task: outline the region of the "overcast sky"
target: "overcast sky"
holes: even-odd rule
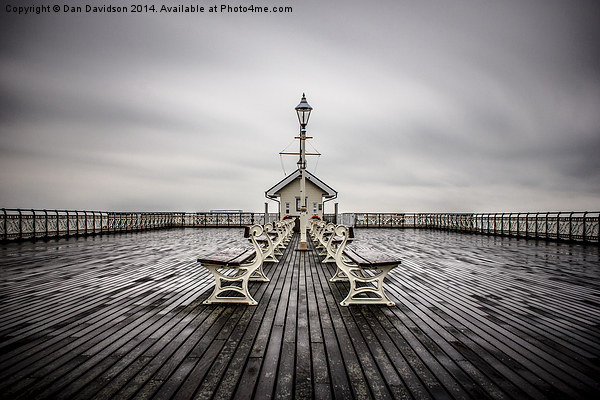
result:
[[[208,13],[209,0],[178,2],[155,0],[154,5],[204,4],[205,13],[44,13],[24,16],[0,9],[0,207],[126,211],[207,211],[213,209],[264,210],[264,192],[295,169],[296,157],[279,157],[280,150],[297,151],[298,122],[294,110],[304,91],[313,110],[308,127],[311,145],[323,155],[309,158],[308,169],[340,193],[337,200],[341,212],[472,212],[600,210],[600,3],[596,1],[551,0],[477,1],[294,1],[290,0],[238,1],[230,5],[292,6],[290,13]],[[90,5],[127,4],[117,0],[62,0],[56,4]],[[34,4],[27,0],[17,0],[14,5]],[[330,201],[325,212],[334,211]]]

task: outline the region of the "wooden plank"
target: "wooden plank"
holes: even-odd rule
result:
[[[323,264],[320,268],[316,268],[324,300],[325,310],[331,323],[323,326],[323,335],[328,354],[334,396],[342,398],[354,397],[359,398],[372,398],[371,394],[363,371],[356,353],[352,345],[352,339],[344,324],[342,314],[347,315],[347,309],[342,310],[337,306],[341,299],[335,299],[331,290],[336,286],[329,281],[332,272],[323,273]],[[341,294],[337,293],[338,298]]]
[[[530,362],[539,359],[538,355],[533,353],[529,348],[529,342],[524,342],[517,336],[513,335],[511,331],[502,329],[499,331],[495,328],[496,335],[492,336],[491,343],[500,348],[500,350],[511,357],[510,359],[513,363],[509,364],[509,369],[515,369],[515,367],[514,362],[521,362],[530,363],[528,369],[542,377],[547,376],[546,381],[552,381],[555,386],[560,387],[567,393],[574,395],[569,388],[561,384],[560,380],[548,376],[546,371],[553,371],[555,376],[563,375],[570,370],[565,370],[565,366],[560,364],[556,359],[552,361],[559,364],[556,368],[553,364],[547,364],[543,370],[536,366],[543,362],[542,360],[532,363]],[[457,320],[467,328],[477,331],[481,329],[485,331],[487,325],[482,317],[477,317],[484,323],[478,322],[471,324],[468,320],[477,316],[473,312]],[[522,343],[517,353],[511,349],[516,347],[518,342]],[[532,376],[528,379],[533,383],[536,378]],[[486,339],[487,340],[481,344],[486,346],[490,339]],[[487,335],[482,331],[481,336],[486,337]],[[508,338],[503,339],[504,335]],[[524,374],[525,378],[529,375]],[[527,385],[521,385],[523,388]],[[588,384],[592,384],[591,380]]]
[[[294,377],[295,381],[293,397],[297,399],[313,399],[312,367],[309,322],[309,308],[307,292],[307,270],[310,268],[309,255],[304,252],[299,262],[297,307],[296,330],[296,336],[295,340],[296,346],[296,351],[295,370]]]
[[[293,258],[296,254],[292,249],[298,245],[294,239],[288,246],[283,256],[278,264],[273,265],[282,272],[276,283],[271,300],[262,322],[251,352],[251,357],[256,357],[262,359],[261,370],[253,388],[257,398],[268,398],[272,396],[275,389],[275,385],[278,379],[278,370],[283,339],[283,334],[284,328],[282,324],[277,324],[276,312],[281,309],[279,304],[287,304],[289,293],[290,284],[288,284],[293,274],[291,270],[294,266]],[[245,396],[238,389],[236,395]],[[250,372],[245,371],[244,375]]]
[[[391,271],[383,285],[397,307],[360,306],[340,307],[338,303],[347,291],[347,283],[330,283],[335,265],[321,263],[310,243],[310,252],[298,253],[296,235],[277,264],[264,265],[271,282],[251,284],[250,290],[259,303],[256,307],[236,305],[201,305],[211,290],[212,276],[197,265],[196,258],[211,249],[242,247],[248,243],[238,228],[236,242],[230,231],[215,242],[205,243],[197,237],[219,236],[221,230],[179,230],[5,245],[0,250],[3,280],[0,284],[0,398],[106,399],[118,398],[269,398],[277,395],[304,398],[594,398],[599,397],[600,317],[600,256],[584,247],[425,231],[375,231],[377,241],[362,240],[369,231],[358,230],[354,245],[373,247],[402,255],[402,268]]]

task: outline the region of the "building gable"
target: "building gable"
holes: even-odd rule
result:
[[[271,188],[266,191],[266,197],[273,199],[280,197],[281,192],[288,186],[295,186],[294,182],[300,178],[301,174],[299,169],[287,176]],[[323,192],[322,198],[331,199],[337,196],[337,192],[332,188],[319,179],[314,175],[305,170],[307,182],[311,183]]]

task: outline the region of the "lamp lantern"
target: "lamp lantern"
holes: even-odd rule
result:
[[[301,101],[295,109],[297,113],[298,119],[302,129],[304,129],[308,122],[312,108],[308,103],[306,99],[305,94],[303,93]]]

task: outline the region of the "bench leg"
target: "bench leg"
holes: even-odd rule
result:
[[[255,299],[251,296],[248,290],[248,282],[251,274],[246,268],[240,268],[239,273],[231,276],[226,275],[218,271],[223,266],[207,264],[203,264],[212,274],[215,280],[215,286],[212,293],[202,304],[225,303],[241,303],[251,305],[256,305],[258,304]],[[223,296],[222,294],[228,291],[234,291],[243,295],[244,296]],[[230,285],[222,286],[223,281],[239,283],[241,286]]]
[[[384,290],[383,286],[383,282],[388,272],[397,265],[393,264],[379,267],[380,272],[376,273],[372,276],[364,276],[361,268],[352,268],[348,277],[350,284],[350,289],[348,295],[340,304],[343,306],[348,306],[352,304],[382,304],[394,307],[395,303],[389,299]],[[367,293],[375,295],[377,297],[355,297],[363,293]],[[357,283],[363,283],[365,286],[358,287]]]
[[[275,244],[271,243],[263,248],[265,249],[264,255],[263,262],[271,262],[278,263],[278,259],[275,257],[276,253],[276,249]],[[261,270],[261,274],[264,276],[262,272],[262,264],[259,269]]]
[[[328,251],[326,256],[322,261],[322,263],[327,263],[336,262],[335,257],[335,252],[331,253],[333,252]]]
[[[251,281],[266,282],[270,282],[270,280],[265,274],[263,270],[263,265],[261,264],[251,275],[249,279]],[[274,262],[278,262],[277,260]]]
[[[278,259],[275,256],[276,253],[272,253],[274,254],[269,254],[269,255],[265,257],[264,262],[271,262],[278,263]]]
[[[329,245],[325,247],[325,251],[326,252],[323,254],[327,256],[322,260],[322,263],[325,263],[336,262],[335,255],[336,257],[337,248],[336,244],[330,243]]]
[[[347,275],[340,266],[340,264],[345,266],[346,267],[350,267],[346,258],[342,256],[338,264],[338,260],[335,257],[335,251],[333,251],[333,259],[329,261],[324,261],[328,259],[327,258],[321,262],[336,262],[336,272],[332,278],[330,278],[330,282],[348,281],[348,279]]]
[[[344,272],[338,267],[336,268],[336,272],[332,278],[330,278],[330,282],[348,281],[348,278]]]

